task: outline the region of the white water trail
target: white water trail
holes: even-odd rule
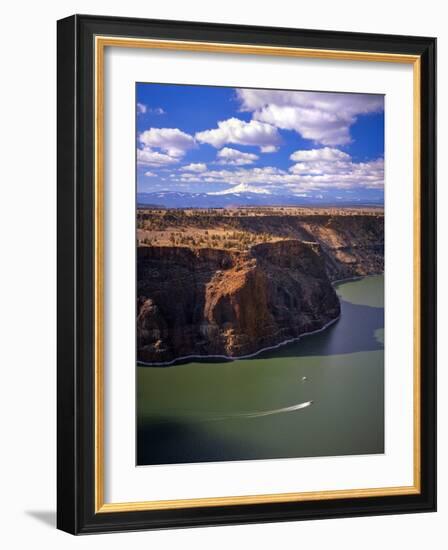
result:
[[[312,400],[286,407],[264,411],[244,413],[232,415],[232,416],[239,417],[254,418],[267,416],[296,411],[302,409],[306,408],[313,404]]]
[[[309,407],[313,404],[313,400],[304,402],[285,407],[274,409],[269,410],[257,411],[234,413],[224,415],[216,416],[203,417],[199,420],[206,422],[228,420],[232,419],[247,418],[256,418],[292,412]]]

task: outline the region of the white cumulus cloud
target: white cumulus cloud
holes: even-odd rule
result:
[[[312,140],[320,144],[333,146],[346,144],[351,141],[350,128],[356,121],[358,115],[379,112],[384,109],[384,99],[382,95],[315,92],[301,92],[270,90],[238,89],[237,96],[241,103],[241,110],[252,112],[253,119],[286,130],[293,130],[299,133],[303,138]]]
[[[259,158],[256,154],[248,153],[243,152],[229,147],[225,147],[217,153],[218,164],[223,164],[239,166],[242,165],[253,164]]]
[[[232,192],[231,190],[245,191],[278,194],[301,194],[311,191],[322,190],[371,188],[382,189],[384,185],[384,162],[382,158],[365,162],[354,162],[350,155],[337,149],[323,148],[310,150],[297,151],[290,156],[295,160],[301,160],[286,170],[275,167],[258,167],[215,170],[208,170],[200,173],[184,172],[176,176],[171,176],[173,180],[181,183],[226,184],[230,187],[224,191]]]
[[[324,148],[308,150],[299,150],[290,155],[290,159],[294,161],[305,161],[309,162],[324,161],[332,162],[330,161],[350,160],[350,156],[349,154],[337,149],[328,147],[324,147]]]
[[[139,134],[138,138],[141,146],[137,148],[137,163],[150,166],[160,166],[178,163],[189,149],[196,147],[195,139],[190,135],[176,128],[151,128]]]
[[[182,171],[199,173],[207,171],[207,165],[204,163],[190,163],[189,165],[183,166],[183,167],[179,169]]]
[[[142,145],[153,148],[157,148],[166,153],[172,157],[183,157],[186,151],[195,147],[195,141],[193,137],[177,128],[151,128],[139,134],[139,140]]]
[[[148,147],[145,147],[137,149],[137,163],[142,165],[153,166],[161,166],[173,164],[179,162],[179,157],[173,157],[167,154],[155,151]]]
[[[355,187],[376,188],[382,188],[384,184],[384,159],[381,158],[365,162],[353,162],[352,158],[346,153],[337,149],[324,148],[294,152],[290,158],[298,162],[289,169],[290,173],[300,176],[300,181],[317,187],[349,188]]]
[[[227,144],[236,144],[259,147],[262,152],[274,152],[277,150],[281,140],[277,130],[273,125],[255,120],[248,122],[233,117],[223,121],[219,121],[217,128],[196,133],[195,138],[201,143],[208,143],[216,148],[220,148]]]

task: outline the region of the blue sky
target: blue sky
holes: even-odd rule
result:
[[[198,192],[217,195],[243,191],[275,196],[293,195],[320,198],[349,196],[361,200],[367,194],[383,197],[384,179],[384,97],[380,95],[246,89],[217,87],[137,83],[136,91],[137,192],[171,191]]]

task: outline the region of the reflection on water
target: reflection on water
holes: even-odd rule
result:
[[[383,275],[337,284],[337,290],[341,298],[342,313],[339,321],[323,332],[308,336],[274,350],[266,351],[254,358],[223,362],[196,361],[187,364],[163,368],[137,367],[137,461],[138,465],[171,463],[381,453],[384,446],[384,338]],[[366,304],[359,303],[363,294]]]

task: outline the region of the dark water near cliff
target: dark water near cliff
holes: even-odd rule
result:
[[[337,284],[337,290],[341,299],[342,313],[340,320],[324,331],[259,355],[255,358],[217,363],[203,361],[162,368],[137,367],[137,461],[138,465],[173,463],[382,453],[384,449],[384,331],[383,276],[375,276]]]

